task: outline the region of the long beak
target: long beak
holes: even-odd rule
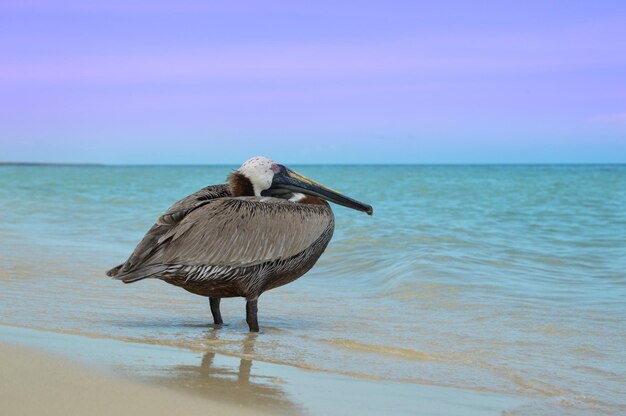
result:
[[[275,175],[273,180],[272,187],[287,189],[293,192],[297,192],[318,197],[331,202],[350,208],[365,212],[371,216],[373,212],[373,208],[369,205],[343,195],[311,179],[297,173],[285,167],[281,172]]]

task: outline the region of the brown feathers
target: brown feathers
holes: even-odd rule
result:
[[[245,196],[255,196],[253,186],[250,180],[245,176],[239,172],[235,171],[230,174],[227,179],[231,189],[231,193],[234,197]]]
[[[305,197],[299,200],[298,203],[304,204],[325,205],[327,203],[320,198],[313,196],[309,195],[305,195]]]

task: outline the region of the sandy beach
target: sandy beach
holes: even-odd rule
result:
[[[217,414],[241,415],[264,414],[258,410],[252,411],[172,391],[166,388],[134,383],[122,378],[94,370],[40,350],[0,343],[1,368],[0,377],[0,414],[14,416],[44,414],[52,416],[59,415],[166,415],[196,415]]]
[[[386,382],[381,380],[365,380],[323,373],[208,352],[204,354],[166,346],[140,344],[0,325],[0,369],[0,414],[14,415],[119,414],[147,415],[176,414],[193,415],[216,411],[220,414],[245,415],[251,414],[296,415],[376,415],[382,412],[392,415],[424,414],[429,415],[496,415],[507,409],[515,409],[527,400],[520,397],[433,386]]]

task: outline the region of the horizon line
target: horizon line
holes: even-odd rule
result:
[[[408,163],[404,162],[378,162],[356,163],[291,163],[291,165],[308,166],[538,166],[559,165],[563,166],[572,165],[598,166],[621,165],[626,165],[626,162],[412,162]],[[238,166],[240,163],[205,163],[201,164],[193,163],[109,163],[75,162],[18,162],[0,161],[0,167],[4,166],[23,167],[35,167],[39,166],[44,167],[192,167],[215,166]]]

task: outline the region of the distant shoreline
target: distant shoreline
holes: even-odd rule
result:
[[[518,166],[522,167],[561,166],[625,166],[626,162],[540,162],[518,163],[482,163],[478,162],[476,163],[289,163],[293,166],[334,166],[341,167],[352,166],[359,167],[378,166],[396,166],[451,167],[492,167],[509,166],[513,167]],[[200,167],[213,166],[217,167],[222,166],[229,167],[238,166],[237,163],[178,164],[177,163],[167,164],[146,164],[140,163],[136,164],[132,163],[128,164],[92,163],[87,162],[83,163],[45,162],[0,162],[0,167],[4,166],[43,167]]]
[[[0,162],[0,166],[104,166],[104,164],[94,163],[65,163],[43,162]]]

